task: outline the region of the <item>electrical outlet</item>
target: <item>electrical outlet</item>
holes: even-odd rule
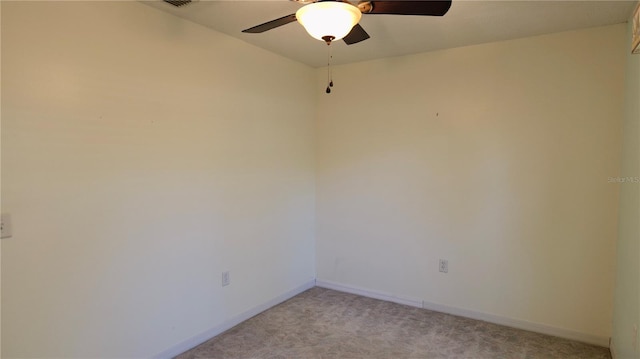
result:
[[[440,259],[439,262],[439,272],[446,273],[448,273],[448,260]]]
[[[8,214],[1,214],[0,217],[0,238],[7,238],[12,237],[12,233],[11,218],[10,214],[6,213]]]
[[[230,273],[229,271],[225,271],[223,272],[222,273],[222,286],[226,286],[230,285]]]

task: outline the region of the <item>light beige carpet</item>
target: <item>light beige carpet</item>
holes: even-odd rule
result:
[[[315,287],[244,322],[228,331],[177,357],[181,359],[195,358],[236,359],[354,359],[362,358],[389,359],[463,358],[467,359],[498,358],[538,358],[542,359],[563,358],[587,359],[594,358],[610,358],[608,349],[489,323]]]

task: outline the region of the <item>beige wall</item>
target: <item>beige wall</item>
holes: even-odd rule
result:
[[[625,105],[621,177],[625,179],[630,178],[631,182],[620,182],[619,228],[617,246],[617,271],[615,293],[612,341],[614,350],[617,358],[622,359],[640,358],[640,337],[633,327],[640,325],[640,265],[640,185],[637,181],[640,176],[640,55],[632,55],[628,47],[631,42],[631,21],[627,29],[627,40],[625,44],[626,64],[625,85]]]
[[[2,256],[2,242],[0,239],[0,358],[2,355],[2,330],[1,332],[2,324],[1,326],[2,320],[1,311],[2,305],[2,288],[1,284],[2,272],[1,270],[2,266],[1,260]],[[0,40],[0,84],[2,83],[2,52],[1,39]],[[1,90],[2,86],[0,85],[0,140],[2,136],[1,125],[1,94]],[[0,38],[1,38],[2,20],[2,7],[0,3]],[[2,187],[2,167],[0,164],[0,188]],[[2,196],[0,190],[0,213],[2,209]],[[1,139],[0,141],[0,163],[1,163],[2,150],[1,145]]]
[[[115,357],[148,357],[191,338],[314,278],[314,224],[318,279],[551,326],[601,339],[610,335],[619,188],[624,199],[629,189],[606,181],[619,175],[624,89],[625,25],[618,25],[335,67],[333,95],[322,93],[326,69],[314,70],[137,3],[2,3],[2,212],[11,212],[15,237],[2,241],[2,356]],[[220,288],[220,273],[231,269],[232,286]],[[449,274],[437,273],[437,258],[449,259]],[[637,88],[627,82],[627,96],[637,96]],[[621,204],[622,218],[631,219],[634,214]],[[632,156],[627,145],[623,175]]]
[[[329,96],[320,94],[317,133],[317,278],[321,280],[539,324],[580,334],[604,344],[611,332],[618,185],[608,183],[608,178],[619,174],[624,65],[625,25],[603,27],[341,66],[334,68],[335,92]],[[438,258],[449,260],[449,274],[438,273]],[[325,82],[324,69],[319,69],[318,84]]]
[[[313,124],[315,109],[315,74],[312,69],[135,2],[79,2],[15,3],[2,1],[2,212],[12,213],[14,238],[2,240],[2,357],[150,357],[314,278],[314,187]],[[221,271],[231,270],[231,286],[221,288]]]

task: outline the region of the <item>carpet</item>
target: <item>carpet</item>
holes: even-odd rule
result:
[[[593,359],[610,359],[609,349],[605,348],[480,321],[316,287],[315,287],[242,323],[222,334],[178,356],[178,359],[208,358],[213,359],[392,359],[457,359],[512,358],[551,359],[558,358]]]

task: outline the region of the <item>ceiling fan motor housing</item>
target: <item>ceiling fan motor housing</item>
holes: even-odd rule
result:
[[[357,6],[363,14],[364,13],[370,13],[373,9],[373,4],[369,1],[360,1]]]

